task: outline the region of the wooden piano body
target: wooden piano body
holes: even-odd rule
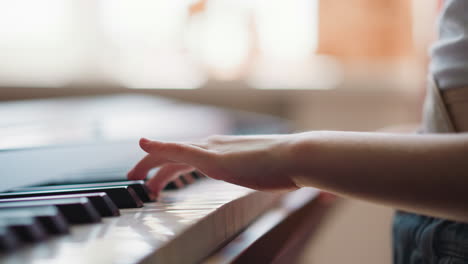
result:
[[[0,255],[0,263],[193,263],[197,262],[216,263],[255,261],[256,263],[292,260],[302,243],[322,219],[331,204],[314,189],[304,189],[291,193],[269,193],[259,192],[206,178],[202,178],[180,189],[165,191],[156,202],[145,203],[141,208],[120,209],[120,217],[103,217],[101,222],[70,226],[70,233],[57,236],[49,236],[46,240],[34,243],[24,241],[21,246]],[[0,127],[0,171],[2,178],[0,191],[5,192],[14,188],[41,184],[115,180],[125,180],[125,173],[144,153],[137,148],[137,138],[142,135],[157,139],[180,140],[206,136],[212,134],[229,134],[242,132],[279,133],[287,131],[283,122],[270,117],[251,115],[240,117],[239,113],[195,105],[181,104],[166,100],[134,96],[119,96],[114,98],[61,100],[12,103],[0,105]]]

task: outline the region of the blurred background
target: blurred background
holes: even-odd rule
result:
[[[435,19],[438,7],[438,0],[177,0],[143,0],[137,1],[115,0],[18,0],[12,1],[0,0],[0,101],[12,101],[39,98],[126,93],[133,93],[167,97],[189,102],[272,115],[289,120],[296,131],[323,129],[336,130],[372,131],[388,127],[415,127],[420,119],[428,61],[428,48],[435,35]],[[345,199],[338,207],[317,236],[313,237],[302,259],[304,263],[391,263],[390,231],[391,209]]]

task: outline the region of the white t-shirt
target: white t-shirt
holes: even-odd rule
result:
[[[445,0],[439,18],[439,38],[432,47],[431,52],[432,56],[430,66],[430,71],[435,77],[441,89],[445,89],[461,87],[468,87],[468,0]]]

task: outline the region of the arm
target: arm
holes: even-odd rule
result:
[[[161,167],[160,171],[148,182],[151,189],[157,193],[171,179],[182,173],[197,169],[213,178],[260,190],[273,190],[292,189],[304,186],[312,186],[345,196],[369,200],[410,211],[457,220],[468,221],[468,190],[468,175],[468,135],[417,135],[320,131],[298,134],[245,137],[224,136],[211,138],[201,142],[181,143],[172,143],[142,140],[139,145],[149,153],[129,174],[130,179],[143,179],[151,168]]]
[[[293,178],[298,186],[313,186],[339,194],[351,197],[363,199],[384,204],[401,209],[429,215],[464,221],[468,221],[468,134],[448,135],[424,135],[334,132],[321,132],[302,135],[298,141],[293,152],[293,158],[296,169]]]

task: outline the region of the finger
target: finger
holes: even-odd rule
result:
[[[141,180],[146,178],[149,171],[152,169],[163,165],[172,162],[162,157],[154,155],[155,154],[147,154],[143,159],[138,162],[135,166],[127,175],[128,179],[133,180]]]
[[[164,166],[150,179],[146,183],[149,189],[155,194],[159,193],[170,181],[176,178],[180,175],[193,171],[194,169],[193,167],[185,164],[169,164]]]
[[[197,167],[205,167],[205,165],[209,163],[212,157],[212,153],[205,149],[192,144],[188,144],[169,142],[151,141],[147,139],[143,138],[140,141],[140,145],[143,150],[147,152],[152,154],[156,154],[159,156],[175,162],[188,164]]]

